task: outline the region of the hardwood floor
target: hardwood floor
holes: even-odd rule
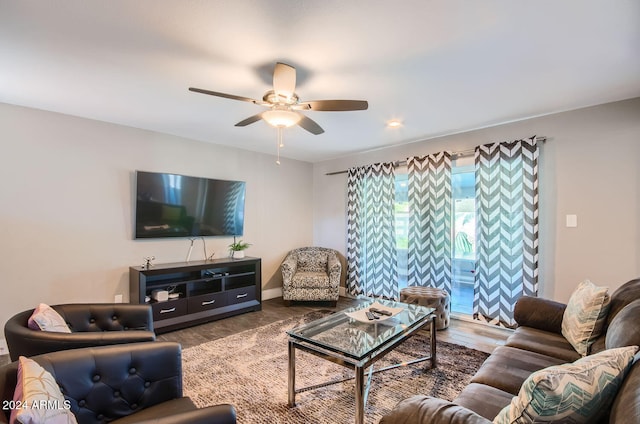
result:
[[[329,303],[317,302],[293,302],[290,307],[285,306],[282,297],[263,301],[261,311],[248,313],[196,326],[159,335],[158,340],[178,342],[185,348],[271,323],[279,320],[317,310],[340,310],[357,304],[359,300],[341,297],[336,307],[332,308]],[[490,353],[498,346],[503,344],[507,337],[511,334],[510,330],[459,319],[452,319],[448,329],[438,331],[437,336],[438,340],[465,346],[485,352]]]
[[[157,340],[178,342],[185,348],[193,346],[240,332],[246,330],[259,327],[279,320],[317,310],[340,310],[357,304],[359,300],[341,297],[334,309],[329,303],[317,302],[293,302],[290,307],[285,306],[282,297],[263,301],[261,311],[247,313],[232,317],[158,335]],[[437,340],[465,346],[485,352],[490,353],[498,346],[503,344],[512,331],[492,326],[452,318],[449,328],[437,332]],[[9,355],[1,355],[0,364],[9,363]]]

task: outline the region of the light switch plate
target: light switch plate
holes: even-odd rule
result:
[[[566,227],[573,228],[573,227],[577,227],[577,215],[573,214],[570,214],[566,215]]]

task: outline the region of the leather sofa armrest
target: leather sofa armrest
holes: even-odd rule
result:
[[[190,411],[167,415],[148,420],[136,421],[137,424],[224,424],[236,424],[236,410],[232,405],[226,404],[222,404],[203,408]]]
[[[566,304],[546,299],[527,296],[523,296],[517,302],[514,309],[514,318],[519,326],[526,326],[545,331],[561,334],[561,329],[564,312],[566,308]]]
[[[77,333],[61,333],[32,330],[11,320],[5,324],[5,336],[9,350],[11,360],[16,361],[20,355],[29,357],[46,353],[70,349],[116,344],[155,341],[156,337],[154,331],[142,331],[138,330],[130,331],[81,332]]]
[[[466,408],[445,400],[428,396],[417,395],[403,400],[389,413],[380,420],[379,424],[487,424],[491,424],[491,421]]]
[[[95,304],[65,304],[52,306],[65,320],[69,325],[72,332],[120,331],[139,330],[154,331],[152,310],[151,306],[147,304],[105,303],[97,303]]]

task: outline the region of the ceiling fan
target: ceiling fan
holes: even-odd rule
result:
[[[296,85],[296,70],[293,66],[279,62],[275,65],[273,76],[273,89],[266,92],[260,100],[197,88],[189,87],[189,91],[225,98],[249,102],[269,108],[269,110],[249,117],[239,122],[235,126],[242,127],[256,122],[262,119],[276,128],[283,128],[297,125],[315,135],[321,134],[325,131],[313,120],[301,113],[301,111],[345,111],[366,110],[369,102],[360,100],[318,100],[301,102],[295,91]]]

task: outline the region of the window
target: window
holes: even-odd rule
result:
[[[397,173],[395,177],[395,229],[397,256],[399,283],[399,289],[407,287],[408,259],[408,249],[409,219],[408,184],[408,176],[406,172],[404,173]]]
[[[473,289],[475,270],[476,253],[475,234],[475,176],[474,165],[452,167],[452,209],[453,215],[452,284],[451,302],[452,312],[471,315],[473,306]],[[396,244],[398,263],[399,288],[407,287],[408,258],[409,207],[408,196],[408,177],[406,173],[397,172],[395,178],[395,224]]]
[[[473,305],[476,253],[476,213],[475,190],[475,173],[474,166],[453,166],[452,171],[452,181],[453,241],[451,310],[455,313],[472,315]]]

